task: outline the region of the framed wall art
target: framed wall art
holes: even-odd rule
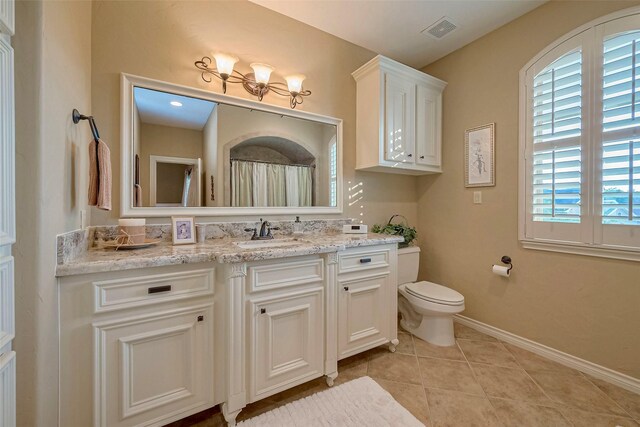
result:
[[[466,130],[465,133],[465,187],[478,187],[495,186],[495,123],[492,123]]]

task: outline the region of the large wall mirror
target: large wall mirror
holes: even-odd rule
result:
[[[274,106],[135,76],[122,74],[122,182],[122,216],[217,215],[342,213],[342,120]]]

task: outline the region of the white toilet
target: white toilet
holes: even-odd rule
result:
[[[425,281],[416,282],[418,274],[420,247],[409,247],[398,250],[398,283],[399,287],[398,308],[402,316],[400,324],[402,328],[425,341],[438,346],[450,346],[455,344],[453,324],[453,315],[462,312],[465,308],[463,295],[456,291],[441,285]]]

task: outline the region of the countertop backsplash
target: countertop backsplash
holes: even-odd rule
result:
[[[87,251],[103,242],[114,241],[118,233],[118,225],[107,225],[105,226],[91,226],[83,230],[76,230],[66,233],[57,236],[57,265],[66,264],[84,255]],[[249,240],[252,234],[243,230],[247,228],[253,228],[261,226],[259,221],[236,222],[211,222],[205,223],[196,221],[196,225],[206,225],[206,240],[229,238],[235,239],[245,237]],[[311,220],[302,220],[305,235],[341,233],[343,225],[352,223],[352,219],[315,219]],[[167,242],[172,241],[171,224],[147,224],[146,229],[146,238],[151,239],[157,239]],[[293,234],[293,220],[268,220],[272,227],[277,227],[281,229],[272,231],[275,237]]]

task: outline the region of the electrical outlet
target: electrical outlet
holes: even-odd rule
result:
[[[482,202],[482,192],[480,191],[475,191],[473,194],[473,203],[476,204],[481,204]]]

